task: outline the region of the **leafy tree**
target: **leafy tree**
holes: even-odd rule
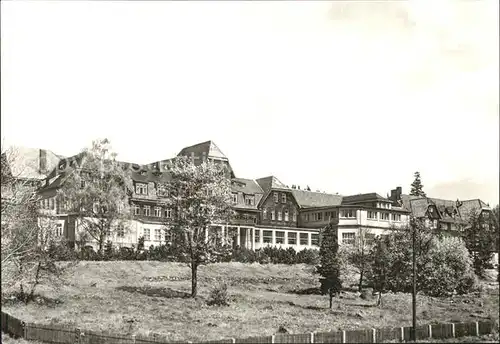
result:
[[[219,231],[211,230],[210,225],[217,223],[227,223],[233,215],[231,207],[231,195],[230,180],[225,176],[226,166],[209,161],[206,161],[197,166],[189,158],[180,156],[175,158],[172,162],[170,173],[172,178],[168,187],[172,196],[168,202],[173,210],[173,221],[165,224],[172,230],[176,257],[188,264],[191,270],[191,297],[197,297],[197,272],[200,265],[217,261],[221,256],[225,256],[229,249]]]
[[[352,267],[354,267],[359,275],[358,289],[360,293],[362,291],[363,281],[365,276],[371,274],[371,261],[372,257],[370,254],[371,249],[373,245],[373,240],[371,240],[372,235],[369,230],[364,228],[360,230],[355,242],[351,245],[342,245],[341,250],[343,254],[346,258],[347,263]]]
[[[374,291],[379,293],[378,294],[377,306],[382,306],[382,292],[386,291],[387,282],[389,274],[390,261],[391,261],[390,253],[387,249],[388,241],[388,236],[378,236],[375,241],[371,254],[372,268],[372,278]]]
[[[416,228],[416,245],[415,249],[417,268],[417,290],[431,296],[441,296],[450,295],[454,291],[461,293],[469,292],[475,283],[470,257],[462,240],[446,236],[440,237],[432,234],[424,225],[423,221],[412,219],[410,228],[395,229],[382,238],[377,238],[372,254],[373,258],[372,268],[373,272],[372,280],[375,290],[379,292],[379,303],[381,303],[381,293],[385,290],[390,290],[394,292],[410,292],[412,288],[412,237],[409,230]]]
[[[77,215],[79,227],[82,236],[87,235],[98,243],[98,252],[102,257],[105,241],[111,238],[120,226],[126,227],[131,214],[127,199],[133,187],[130,176],[124,165],[116,160],[116,154],[112,152],[109,141],[105,139],[93,141],[91,149],[85,149],[80,156],[82,160],[78,166],[68,166],[63,173],[63,181],[62,186],[58,191],[58,200],[68,211]]]
[[[423,190],[423,185],[421,181],[420,172],[416,171],[414,174],[415,179],[411,185],[411,188],[410,195],[424,197],[426,197],[426,195],[424,191]]]
[[[342,284],[340,277],[342,263],[339,258],[339,253],[338,236],[337,232],[338,226],[334,224],[330,223],[323,229],[320,250],[320,264],[317,268],[317,272],[323,277],[320,280],[322,294],[329,294],[329,307],[332,308],[333,304],[332,300],[334,296],[341,292]]]
[[[496,227],[496,220],[493,213],[484,212],[474,209],[465,215],[466,223],[462,232],[462,237],[469,252],[472,258],[475,273],[479,276],[483,276],[485,269],[490,268],[492,258],[494,253],[498,248],[498,235]]]

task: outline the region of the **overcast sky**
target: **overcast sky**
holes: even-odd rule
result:
[[[108,137],[121,160],[145,163],[172,157],[185,146],[212,139],[228,157],[237,176],[253,179],[275,174],[282,182],[343,194],[377,192],[384,195],[398,185],[408,194],[414,171],[420,171],[425,190],[429,196],[456,199],[479,198],[496,205],[499,197],[498,1],[417,0],[385,2],[263,2],[116,2],[27,2],[1,1],[1,88],[1,135],[7,144],[45,148],[64,155],[75,154],[97,137]]]

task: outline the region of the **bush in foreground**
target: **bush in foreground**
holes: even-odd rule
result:
[[[425,255],[418,254],[417,246],[417,290],[429,296],[448,296],[454,293],[462,294],[470,292],[475,288],[476,280],[471,259],[463,241],[459,238],[451,237],[433,237],[428,242],[428,248]],[[394,232],[384,238],[378,238],[372,254],[373,262],[373,283],[378,291],[387,290],[394,292],[412,292],[412,247],[411,236],[403,232]]]
[[[229,304],[229,297],[227,289],[227,283],[223,282],[213,288],[210,293],[209,298],[207,301],[207,305],[212,306],[212,305],[219,306],[228,306]]]

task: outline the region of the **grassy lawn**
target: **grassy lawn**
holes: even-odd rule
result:
[[[3,333],[2,334],[1,339],[1,343],[4,344],[44,344],[44,343],[37,341],[29,341],[22,339],[14,339]]]
[[[199,297],[195,299],[178,297],[190,292],[190,272],[185,264],[136,261],[121,262],[80,262],[65,272],[64,284],[59,286],[43,285],[39,288],[39,294],[44,297],[44,301],[27,305],[19,304],[4,304],[2,308],[7,312],[28,322],[36,322],[44,324],[68,324],[85,329],[98,331],[103,330],[125,334],[154,332],[168,335],[171,340],[207,340],[228,337],[245,337],[276,334],[281,325],[292,333],[400,326],[411,326],[411,295],[400,293],[383,295],[383,308],[374,307],[375,300],[362,300],[355,291],[347,291],[338,299],[334,299],[334,310],[328,310],[328,297],[319,295],[305,295],[294,292],[318,286],[318,276],[312,274],[313,267],[304,265],[267,265],[232,263],[203,266],[199,271]],[[445,298],[432,298],[418,295],[418,323],[449,322],[467,322],[499,318],[498,282],[483,282],[483,292],[468,295]],[[232,301],[229,307],[206,306],[206,301],[211,287],[218,279],[227,281]]]

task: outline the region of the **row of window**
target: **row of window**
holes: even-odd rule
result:
[[[285,241],[285,231],[275,231],[275,244],[285,244],[292,245],[297,245],[297,241],[301,245],[309,245],[309,233],[288,232],[288,235]],[[269,230],[262,230],[262,242],[273,244],[273,231]],[[311,245],[315,246],[319,246],[319,234],[311,234]],[[255,242],[260,242],[261,230],[255,229]]]
[[[154,206],[154,217],[161,217],[170,218],[172,217],[172,209],[168,208],[164,209],[161,207],[156,206],[155,208]],[[142,209],[142,213],[141,211],[141,207],[137,205],[133,205],[132,208],[133,206],[134,215],[138,215],[151,216],[151,206],[143,206]]]
[[[245,205],[247,205],[251,206],[255,205],[255,196],[253,195],[244,195],[244,201]],[[238,194],[236,193],[232,193],[232,200],[233,204],[237,204],[238,202]]]
[[[279,198],[280,200],[279,193],[277,192],[273,192],[274,201],[275,203],[279,203]],[[281,203],[286,203],[287,201],[287,197],[286,193],[281,193]]]
[[[275,211],[273,208],[270,212],[269,210],[270,217],[269,219],[273,221],[277,220],[278,221],[283,221],[288,222],[289,220],[289,210],[287,209],[282,210],[284,211]],[[263,219],[268,219],[268,209],[264,208],[263,211]],[[293,222],[297,221],[297,215],[295,211],[293,211],[292,214],[292,220]]]
[[[143,228],[143,233],[144,241],[162,241],[162,240],[164,236],[165,241],[172,241],[172,233],[169,231],[164,232],[162,229],[158,228],[154,229],[153,233],[150,228]],[[154,234],[154,238],[152,240],[152,234]]]
[[[391,208],[390,203],[388,203],[380,202],[379,205],[380,208],[384,208],[389,209]]]
[[[337,218],[337,212],[335,211],[324,212],[319,212],[302,215],[305,222],[331,220],[329,219]],[[380,219],[383,220],[389,220],[390,216],[393,221],[401,221],[401,214],[391,214],[384,212],[380,212]],[[352,209],[341,209],[340,212],[340,218],[356,218],[356,210]],[[368,219],[377,219],[377,215],[379,212],[375,211],[368,211],[367,214]]]
[[[379,213],[375,211],[368,211],[367,216],[368,219],[372,219],[377,220],[378,217],[380,220],[384,220],[388,221],[390,219],[393,221],[401,221],[401,214],[390,214],[385,212],[381,212]],[[378,215],[378,214],[380,214],[379,218]]]
[[[144,183],[135,183],[135,193],[141,195],[148,195],[148,184]],[[164,185],[160,184],[156,184],[156,192],[158,196],[167,196],[168,198],[169,194],[168,190]]]
[[[55,200],[54,198],[46,198],[48,199],[41,200],[40,203],[40,208],[48,210],[54,210],[56,209]]]

